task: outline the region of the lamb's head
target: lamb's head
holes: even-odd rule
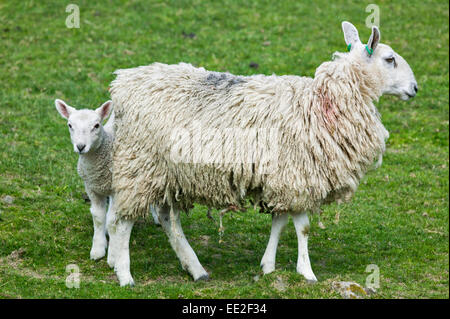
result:
[[[102,122],[110,113],[112,109],[112,101],[108,101],[95,110],[84,109],[78,110],[68,105],[63,100],[55,99],[55,107],[63,118],[67,119],[68,128],[70,133],[71,139],[75,152],[81,154],[85,154],[98,148],[102,144],[104,130],[103,129]]]
[[[372,27],[372,33],[367,44],[363,44],[359,38],[358,32],[355,26],[348,22],[344,21],[342,26],[347,47],[350,52],[348,55],[350,59],[356,59],[367,64],[369,71],[380,78],[381,88],[381,94],[388,94],[397,96],[404,100],[414,97],[418,90],[417,83],[412,70],[406,61],[388,45],[379,43],[380,39],[380,31],[376,26]]]

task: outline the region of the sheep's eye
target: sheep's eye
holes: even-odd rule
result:
[[[388,57],[390,58],[386,58],[385,61],[390,64],[394,64],[394,66],[396,66],[395,59],[394,57]]]
[[[68,126],[71,130],[72,128],[72,126],[69,122]]]
[[[93,127],[96,129],[100,128],[99,127],[99,124],[98,123]]]

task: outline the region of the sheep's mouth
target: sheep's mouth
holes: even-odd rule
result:
[[[416,94],[411,94],[406,91],[404,91],[403,94],[401,94],[400,98],[403,100],[408,100],[416,96],[414,95]]]
[[[406,91],[404,92],[406,96],[407,94],[408,98],[407,99],[415,97],[416,94],[414,93],[415,94],[411,94]]]

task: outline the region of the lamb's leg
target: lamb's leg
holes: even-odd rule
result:
[[[181,263],[184,270],[187,270],[192,276],[195,281],[208,279],[208,274],[200,263],[195,253],[189,244],[183,232],[180,221],[179,211],[174,209],[171,215],[170,209],[166,207],[162,208],[158,208],[159,218],[160,222],[169,239],[170,243]]]
[[[90,259],[97,260],[105,256],[107,246],[106,231],[106,215],[107,197],[98,195],[94,193],[88,189],[86,190],[91,201],[91,205],[90,210],[93,219],[94,231],[92,247],[90,253]]]
[[[297,272],[303,275],[309,283],[313,283],[317,281],[317,280],[312,270],[309,258],[308,249],[309,222],[307,213],[301,213],[299,214],[292,214],[293,220],[297,235],[298,241],[298,251]]]
[[[261,262],[261,266],[264,274],[272,273],[275,269],[275,265],[276,253],[279,240],[281,233],[288,221],[288,214],[277,214],[272,216],[272,224],[270,236],[269,241],[262,259]]]

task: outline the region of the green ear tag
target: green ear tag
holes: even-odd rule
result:
[[[365,46],[367,53],[368,51],[368,53],[370,57],[373,53],[373,49],[369,49],[367,45]]]
[[[352,43],[348,44],[347,49],[349,52],[351,49],[351,44]]]

